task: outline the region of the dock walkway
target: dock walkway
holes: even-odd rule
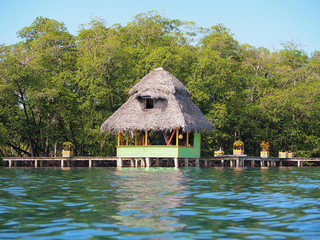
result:
[[[98,156],[64,158],[66,157],[9,157],[2,159],[6,162],[6,167],[32,167],[36,168],[41,167],[90,167],[120,167],[124,166],[133,167],[151,167],[170,166],[187,167],[191,166],[200,167],[237,167],[235,168],[244,167],[265,167],[288,166],[288,165],[302,167],[305,163],[309,166],[317,162],[320,163],[320,158],[280,158],[272,157],[268,158],[252,157],[244,155],[220,155],[222,156],[210,157],[202,157],[199,159],[165,159],[124,158],[120,159],[114,156],[96,157]]]

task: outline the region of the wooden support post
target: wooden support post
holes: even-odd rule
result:
[[[300,167],[301,165],[301,163],[299,159],[297,162],[297,166]]]
[[[238,158],[234,161],[236,161],[236,168],[239,168],[240,167],[239,163],[240,165],[239,160],[239,158]]]
[[[160,159],[158,158],[157,157],[155,165],[156,167],[160,167]]]
[[[129,144],[129,131],[127,130],[126,144],[127,147]]]
[[[179,146],[179,128],[176,128],[176,146]]]
[[[35,168],[39,167],[37,166],[38,164],[37,165],[37,160],[35,160]]]
[[[61,168],[65,167],[64,166],[64,160],[61,160]]]
[[[270,167],[270,161],[267,160],[267,167]]]
[[[123,139],[121,131],[120,133],[120,138],[121,146],[123,146]]]
[[[185,158],[185,167],[189,167],[189,163],[188,158]]]
[[[146,163],[146,167],[149,168],[151,164],[150,159],[151,158],[145,158]]]
[[[146,166],[144,158],[141,158],[141,167],[145,167]]]
[[[135,167],[134,159],[131,159],[130,161],[131,163],[131,167]]]
[[[251,160],[251,167],[254,167],[255,163],[255,161],[253,160]]]
[[[122,162],[123,164],[122,159],[123,158],[118,158],[117,161],[117,168],[121,168],[122,166]]]
[[[89,168],[93,167],[92,166],[92,161],[93,160],[89,159]]]
[[[135,129],[135,146],[137,146],[137,129]]]
[[[200,167],[200,163],[198,157],[195,161],[195,165],[196,167]]]
[[[204,166],[207,167],[208,165],[208,160],[204,160]]]
[[[230,160],[230,167],[233,167],[233,160]]]
[[[135,161],[135,167],[137,168],[138,167],[138,163],[139,159],[136,158]]]
[[[145,134],[145,144],[147,147],[148,143],[148,131],[146,129]]]
[[[178,158],[174,158],[174,167],[177,168],[179,167],[178,160]]]
[[[224,167],[224,160],[222,158],[221,163],[221,167]]]
[[[264,165],[264,161],[261,160],[260,163],[260,167],[263,167]]]
[[[284,164],[283,163],[280,159],[279,161],[279,165],[280,167]]]
[[[168,147],[171,143],[173,137],[176,131],[176,129],[173,130],[175,131],[173,131],[169,140],[167,144]]]
[[[12,160],[8,160],[8,161],[9,166],[7,167],[11,168],[12,166]]]
[[[189,131],[187,130],[186,142],[186,146],[189,146]]]

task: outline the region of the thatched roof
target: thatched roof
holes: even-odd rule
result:
[[[170,73],[162,68],[158,68],[144,77],[142,80],[132,87],[129,93],[131,95],[127,101],[112,115],[102,124],[101,131],[108,131],[114,134],[116,134],[122,131],[127,131],[134,132],[136,128],[139,131],[147,130],[160,131],[169,131],[178,127],[184,131],[194,132],[198,132],[202,130],[211,130],[214,128],[212,123],[204,116],[200,110],[191,100],[189,91],[184,86],[181,82]],[[150,109],[146,109],[143,100],[145,98],[149,98],[154,99],[154,107]]]

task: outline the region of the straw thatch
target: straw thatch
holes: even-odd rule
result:
[[[170,131],[178,127],[183,131],[196,132],[203,130],[211,130],[214,128],[212,123],[204,116],[200,110],[191,100],[189,92],[180,81],[167,71],[161,68],[159,68],[148,74],[129,91],[130,97],[119,109],[104,122],[101,127],[101,131],[108,131],[114,134],[125,131],[135,132],[135,130],[142,131],[146,130],[159,131]],[[153,108],[147,109],[145,107],[145,98],[153,99]]]

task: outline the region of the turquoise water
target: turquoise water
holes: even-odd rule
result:
[[[118,170],[113,168],[73,169],[0,169],[0,239],[320,239],[320,167],[282,169],[276,168],[264,169],[256,168],[246,169],[216,168],[187,168],[176,170],[172,168],[163,168],[137,169],[125,168]]]

